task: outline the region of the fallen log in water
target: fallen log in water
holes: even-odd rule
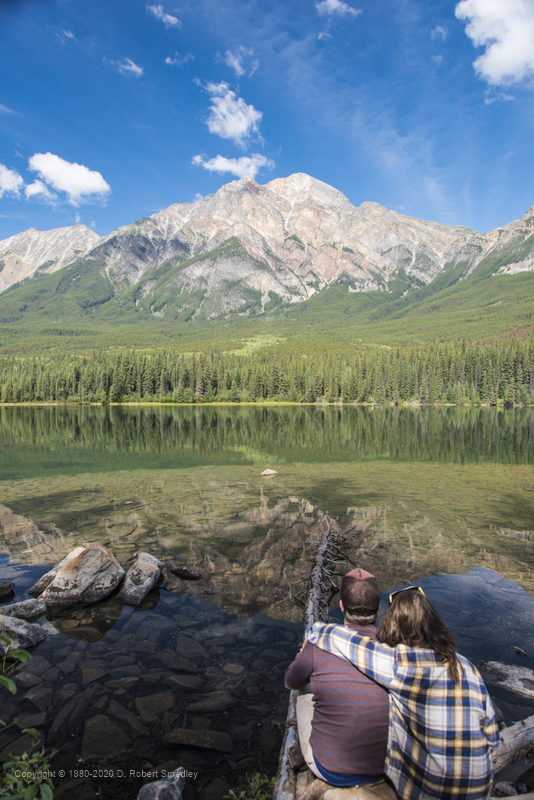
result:
[[[308,631],[316,621],[328,621],[328,606],[332,595],[337,589],[331,578],[337,564],[347,560],[339,548],[349,530],[340,533],[334,524],[326,520],[327,528],[323,535],[312,540],[315,548],[313,564],[308,577],[307,591],[302,599],[304,610],[303,616],[304,640]],[[273,800],[295,800],[306,794],[315,779],[309,769],[302,773],[298,773],[290,767],[288,758],[291,747],[298,743],[296,708],[298,692],[293,689],[290,694],[285,732],[280,755],[279,766],[273,793]]]

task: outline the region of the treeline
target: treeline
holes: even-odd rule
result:
[[[37,402],[110,403],[139,402],[199,403],[214,402],[281,401],[314,403],[318,401],[351,403],[372,402],[379,404],[391,402],[499,403],[531,404],[534,396],[534,339],[518,340],[511,338],[486,345],[464,343],[393,349],[371,348],[336,354],[316,352],[305,355],[264,349],[248,356],[237,353],[216,352],[195,354],[125,351],[117,353],[95,352],[92,356],[56,358],[37,357],[33,358],[3,357],[0,361],[0,403]]]

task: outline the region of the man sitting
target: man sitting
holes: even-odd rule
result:
[[[388,732],[388,696],[385,690],[346,661],[330,654],[307,642],[285,673],[285,687],[291,689],[303,689],[310,681],[311,693],[300,693],[297,700],[297,720],[300,744],[306,764],[315,776],[336,787],[359,786],[370,788],[385,781],[384,770]],[[344,625],[374,639],[376,632],[375,624],[380,600],[378,584],[374,576],[360,568],[351,570],[343,579],[340,594],[340,608],[344,616]],[[385,797],[396,796],[384,783]]]

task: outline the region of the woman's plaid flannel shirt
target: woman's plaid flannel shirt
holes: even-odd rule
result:
[[[385,771],[403,800],[484,800],[489,796],[492,780],[490,752],[499,743],[499,733],[494,710],[482,678],[474,666],[464,656],[458,656],[460,679],[456,684],[448,677],[447,668],[433,650],[399,645],[393,648],[340,626],[315,623],[308,635],[308,640],[320,648],[350,662],[389,691],[390,713],[388,748]]]

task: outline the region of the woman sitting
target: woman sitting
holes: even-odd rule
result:
[[[493,776],[489,752],[500,742],[494,709],[481,676],[469,660],[458,654],[454,638],[420,588],[415,586],[390,594],[390,606],[377,629],[377,641],[337,625],[314,624],[307,639],[320,648],[345,659],[389,691],[390,709],[388,750],[385,771],[403,800],[485,800],[489,795]]]

